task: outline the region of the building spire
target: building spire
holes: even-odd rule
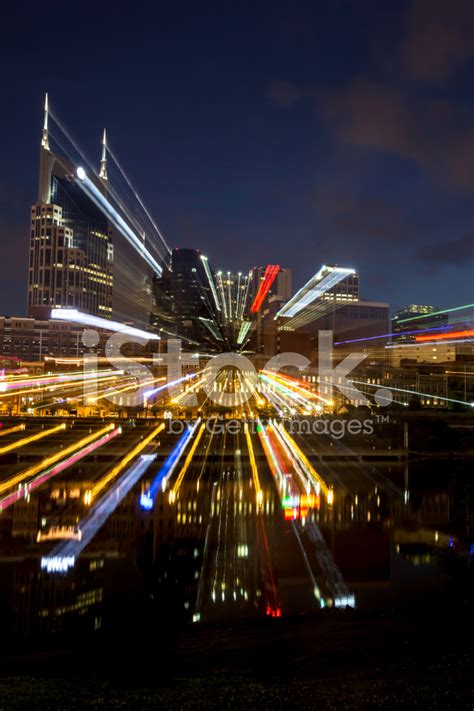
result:
[[[106,131],[105,127],[103,133],[102,146],[102,154],[100,166],[100,170],[99,177],[103,180],[108,181],[107,170],[107,154]]]
[[[48,100],[48,93],[45,93],[44,112],[44,121],[43,126],[41,146],[46,150],[50,151],[49,144],[48,120],[49,117]]]

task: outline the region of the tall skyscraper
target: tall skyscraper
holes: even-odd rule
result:
[[[106,318],[112,318],[113,270],[113,250],[111,232],[106,217],[78,186],[75,180],[75,168],[68,160],[50,151],[48,124],[48,100],[46,96],[42,139],[40,151],[40,168],[38,200],[31,208],[28,284],[28,316],[46,319],[53,308],[74,308],[82,312]],[[96,179],[97,189],[105,193],[104,183]]]
[[[31,208],[29,244],[28,299],[28,316],[45,320],[56,309],[67,309],[148,329],[153,322],[153,282],[160,277],[170,251],[158,228],[135,190],[107,146],[105,129],[103,134],[100,167],[97,172],[83,160],[82,153],[58,124],[53,122],[61,140],[51,133],[51,117],[46,94],[40,156],[38,200]],[[108,157],[112,156],[114,171],[111,179]]]

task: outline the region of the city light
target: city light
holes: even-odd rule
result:
[[[84,191],[92,201],[114,225],[119,231],[124,236],[137,252],[158,276],[162,274],[162,268],[146,248],[143,241],[135,233],[112,205],[108,199],[104,196],[87,175],[85,170],[81,166],[76,169],[77,178],[76,182]]]
[[[121,433],[121,429],[117,428],[90,444],[82,448],[71,456],[64,459],[58,464],[53,467],[44,470],[37,476],[10,494],[0,499],[0,512],[2,512],[22,498],[27,498],[32,492],[52,478],[78,462]]]
[[[253,303],[251,307],[251,312],[256,313],[258,312],[268,293],[273,283],[281,269],[280,265],[267,265],[266,269]]]
[[[85,493],[84,500],[86,504],[90,504],[104,488],[122,472],[125,467],[143,451],[156,437],[164,428],[166,426],[162,423],[154,428],[150,434],[146,437],[123,457],[120,462],[107,472],[90,490]]]
[[[46,469],[62,459],[73,453],[100,437],[112,431],[115,427],[113,422],[103,428],[77,441],[65,448],[58,451],[54,454],[48,457],[37,464],[33,465],[4,481],[0,483],[0,494],[19,484],[30,477],[34,476],[39,472]]]
[[[51,573],[58,572],[66,573],[73,565],[83,550],[90,542],[138,481],[147,469],[152,461],[156,458],[156,454],[146,455],[142,454],[137,462],[132,465],[106,494],[96,502],[86,517],[80,521],[79,525],[82,535],[80,540],[69,540],[58,544],[53,550],[49,556],[44,556],[41,560],[41,568]]]
[[[26,437],[4,446],[0,448],[0,455],[3,455],[9,452],[23,447],[31,443],[39,440],[51,435],[59,432],[65,430],[67,424],[63,423],[59,425],[48,429],[42,430],[38,433]]]
[[[311,304],[334,287],[341,281],[348,276],[355,274],[355,270],[350,268],[333,267],[324,265],[278,312],[276,318],[284,317],[289,318],[294,316],[303,309]]]
[[[60,308],[54,308],[51,313],[51,318],[55,320],[59,320],[82,324],[102,329],[121,333],[146,340],[161,340],[157,334],[132,327],[122,323],[96,316],[80,312],[76,309]]]

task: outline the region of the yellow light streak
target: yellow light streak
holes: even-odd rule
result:
[[[66,424],[62,422],[62,424],[39,432],[33,435],[28,436],[10,444],[0,448],[0,455],[6,454],[6,453],[19,448],[25,446],[30,443],[41,439],[57,432],[66,428]]]
[[[253,445],[251,439],[251,437],[247,422],[244,425],[244,430],[246,438],[251,468],[256,494],[257,507],[261,508],[263,504],[263,493],[258,475],[258,471],[255,458]]]
[[[0,437],[19,431],[24,431],[26,426],[24,425],[26,424],[21,424],[16,426],[5,429],[0,430]]]
[[[176,498],[176,495],[180,487],[198,444],[203,433],[205,429],[205,423],[202,423],[199,429],[198,433],[182,467],[180,471],[176,481],[170,493],[170,503],[174,502]]]
[[[314,468],[306,456],[296,443],[293,437],[289,434],[282,424],[278,429],[293,452],[302,463],[315,483],[319,483],[320,487],[327,499],[328,503],[332,504],[334,499],[334,494],[332,489],[330,489],[322,478]]]
[[[33,476],[43,470],[48,468],[69,455],[110,431],[115,427],[114,423],[110,423],[102,429],[79,440],[38,463],[20,472],[4,482],[0,483],[0,494],[15,486],[26,479]]]
[[[164,429],[165,425],[163,422],[158,427],[154,428],[152,432],[140,442],[116,465],[105,474],[97,483],[94,487],[85,493],[84,500],[86,504],[90,504],[100,491],[120,473],[158,434]]]

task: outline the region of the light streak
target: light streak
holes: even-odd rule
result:
[[[219,293],[222,305],[222,309],[224,314],[224,318],[227,320],[228,317],[226,300],[223,282],[222,277],[222,273],[218,271],[217,275],[217,288],[219,289]]]
[[[142,452],[145,448],[164,428],[166,424],[162,423],[151,431],[152,432],[128,452],[122,460],[105,474],[95,485],[92,489],[86,492],[84,499],[86,504],[90,504],[102,490],[105,487],[122,472],[128,464]]]
[[[430,345],[430,341],[423,344],[418,343],[414,343],[403,343],[391,345],[385,345],[384,348],[387,349],[408,348],[428,346]],[[473,343],[474,339],[470,338],[464,339],[444,340],[432,342],[434,346],[443,345],[465,343]],[[446,334],[447,337],[450,334]]]
[[[24,431],[25,429],[25,424],[22,424],[15,426],[5,429],[0,430],[0,437],[14,433],[20,431]]]
[[[253,445],[251,440],[251,436],[249,430],[248,423],[244,423],[244,430],[249,454],[249,458],[254,486],[256,494],[256,499],[257,509],[261,509],[263,505],[263,492],[261,486],[256,463]]]
[[[204,432],[205,428],[205,423],[202,423],[197,434],[192,446],[179,473],[176,481],[170,493],[170,501],[171,503],[175,501],[178,492],[187,470],[188,469],[195,451]]]
[[[258,290],[251,308],[251,313],[257,313],[266,297],[274,281],[281,269],[280,265],[267,265],[263,278],[259,286]]]
[[[323,402],[328,405],[333,405],[332,401],[327,399],[315,392],[308,390],[302,382],[297,379],[290,376],[284,376],[274,371],[264,369],[260,372],[266,376],[267,381],[270,379],[286,387],[295,391],[299,394],[308,398],[315,398]]]
[[[219,300],[214,281],[209,265],[207,257],[201,254],[201,258],[207,276],[213,297],[218,311],[221,311],[221,307],[219,303]]]
[[[72,444],[66,448],[59,451],[38,463],[20,472],[4,482],[0,483],[0,494],[15,486],[26,479],[33,476],[39,472],[54,464],[60,460],[96,439],[102,435],[107,433],[114,429],[114,423],[111,423],[100,430],[91,434]]]
[[[404,323],[412,321],[433,317],[433,316],[442,314],[449,313],[474,307],[474,303],[461,306],[447,309],[431,312],[432,313],[397,320],[398,323]]]
[[[170,248],[162,234],[158,226],[155,222],[142,200],[140,196],[133,186],[132,184],[109,145],[108,144],[107,150],[123,177],[129,187],[133,193],[138,202],[144,211],[150,222],[156,231],[164,246],[167,252],[171,252]]]
[[[474,407],[474,402],[469,402],[451,398],[442,396],[438,394],[434,395],[434,394],[420,392],[418,391],[400,388],[388,385],[382,386],[387,389],[399,392],[408,393],[412,395],[416,395],[427,398],[432,399],[442,400],[447,402],[451,402],[467,406]],[[361,381],[351,379],[350,382],[363,385],[369,387],[380,388],[380,385],[377,385]],[[338,387],[343,388],[345,387],[339,384]]]
[[[127,240],[150,267],[161,277],[162,272],[162,268],[150,253],[145,247],[142,240],[137,236],[117,211],[87,176],[83,168],[79,167],[76,172],[77,176],[76,182],[96,205],[108,218]]]
[[[52,376],[40,376],[35,379],[28,378],[26,379],[17,379],[0,382],[0,393],[8,393],[9,391],[36,386],[32,391],[33,392],[38,389],[46,389],[46,386],[54,384],[67,384],[71,383],[97,379],[116,378],[125,372],[117,369],[112,371],[100,371],[63,374]]]
[[[367,341],[376,340],[384,338],[397,338],[404,335],[414,335],[420,333],[420,328],[415,330],[396,332],[368,337],[352,339],[343,341],[335,342],[334,345],[341,345],[359,342],[363,342]],[[427,328],[422,331],[426,333],[432,331],[440,331],[445,330],[450,328],[450,324],[445,324],[447,325]],[[446,335],[447,336],[451,335],[448,332]]]
[[[121,433],[121,428],[117,428],[96,441],[81,449],[70,457],[62,461],[55,466],[43,471],[35,478],[23,486],[20,486],[17,490],[0,500],[0,512],[4,512],[3,511],[21,498],[25,498],[33,491],[50,479],[76,463],[116,436]]]
[[[160,340],[160,336],[156,334],[129,326],[116,321],[80,312],[76,309],[60,308],[53,308],[51,311],[51,318],[54,320],[60,320],[92,326],[103,329],[141,338],[147,340]]]
[[[252,324],[251,321],[243,321],[242,325],[241,325],[237,339],[237,343],[238,345],[242,345],[249,331]]]
[[[277,313],[275,319],[284,316],[288,318],[294,316],[304,308],[312,303],[348,276],[355,274],[355,270],[350,268],[332,267],[324,265]]]
[[[179,384],[189,379],[197,376],[197,373],[192,373],[175,380],[167,382],[163,385],[153,389],[149,390],[144,393],[144,397],[148,400],[156,394],[161,391],[172,386]]]
[[[153,508],[155,498],[161,483],[165,490],[166,482],[172,474],[187,444],[196,428],[196,424],[192,427],[189,427],[183,434],[174,448],[163,464],[158,473],[152,481],[147,491],[142,493],[140,499],[140,505],[145,509],[149,510]]]
[[[28,444],[63,430],[66,428],[66,424],[62,422],[62,424],[51,428],[46,430],[42,430],[38,433],[26,437],[4,446],[0,448],[0,455],[3,455],[13,450],[15,450],[25,446]]]
[[[447,338],[452,339],[472,337],[474,336],[474,329],[452,332],[443,334],[425,335],[416,336],[415,340],[418,342],[424,342],[428,341],[431,342]]]
[[[300,448],[294,439],[288,432],[283,425],[279,425],[278,429],[288,444],[291,450],[300,461],[315,484],[315,485],[319,485],[327,500],[328,504],[333,503],[334,498],[334,494],[323,479],[314,468]]]
[[[246,278],[246,280],[244,294],[243,298],[242,299],[239,317],[241,319],[243,318],[248,297],[250,283],[253,275],[254,274],[251,270]]]
[[[41,560],[41,568],[49,572],[65,572],[74,565],[76,560],[84,549],[91,541],[117,507],[141,477],[148,467],[151,461],[155,460],[156,454],[150,455],[141,455],[138,461],[131,466],[118,481],[115,486],[95,503],[90,512],[79,524],[82,536],[80,541],[74,540],[68,541],[58,544],[48,556],[44,556]]]

